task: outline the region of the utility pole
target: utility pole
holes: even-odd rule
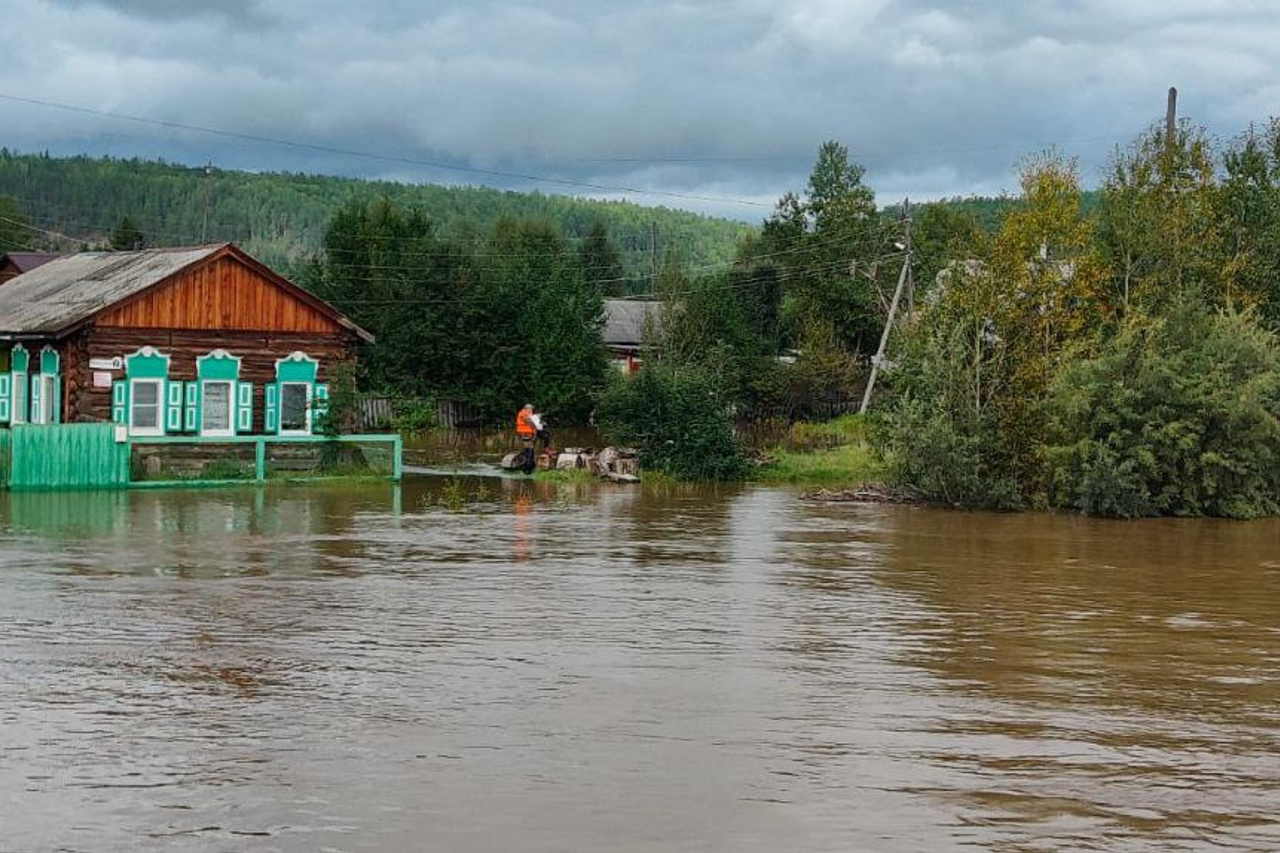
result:
[[[912,259],[911,242],[911,224],[910,201],[906,199],[903,206],[905,235],[904,240],[904,259],[893,297],[890,304],[888,316],[880,339],[876,355],[872,358],[871,369],[858,414],[865,414],[869,407],[879,367],[882,362],[900,299],[907,281],[910,277],[910,271]]]
[[[1170,87],[1168,91],[1166,117],[1166,144],[1168,148],[1172,149],[1176,142],[1176,111],[1177,91],[1176,87]]]
[[[909,261],[912,255],[912,222],[909,207],[909,199],[905,199],[904,204],[905,227],[904,242],[907,264],[906,262],[907,276],[906,288],[907,300],[907,317],[909,321],[914,317],[914,278],[913,269]]]

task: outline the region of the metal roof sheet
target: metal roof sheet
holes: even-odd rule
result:
[[[0,291],[0,333],[19,334],[55,334],[78,324],[104,309],[142,291],[184,268],[219,251],[223,246],[202,246],[176,249],[150,249],[128,252],[89,252],[59,257],[11,279]]]
[[[605,323],[603,331],[604,340],[607,345],[622,346],[637,346],[641,344],[644,336],[646,321],[651,317],[656,331],[660,329],[660,303],[652,300],[636,300],[613,299],[605,301]]]

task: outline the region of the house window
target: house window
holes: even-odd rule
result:
[[[201,426],[201,435],[229,436],[234,434],[233,398],[232,381],[204,381],[202,385]]]
[[[135,379],[130,382],[130,412],[129,427],[131,433],[141,435],[160,435],[164,433],[162,417],[162,379]]]
[[[280,434],[310,435],[310,406],[311,384],[299,382],[280,383]]]

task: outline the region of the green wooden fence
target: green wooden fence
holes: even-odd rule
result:
[[[129,444],[115,440],[115,427],[111,424],[84,424],[34,425],[13,426],[8,432],[8,485],[13,490],[122,488],[129,484]]]
[[[131,471],[132,445],[207,445],[215,454],[219,445],[253,445],[255,460],[253,481],[263,482],[268,479],[267,463],[268,446],[334,443],[339,445],[369,444],[382,448],[378,453],[384,464],[384,476],[399,481],[402,473],[402,439],[396,434],[288,437],[268,436],[238,436],[211,438],[188,436],[138,437],[117,441],[117,426],[107,423],[86,424],[18,425],[6,430],[0,428],[0,486],[16,490],[59,490],[196,485],[215,481],[199,478],[178,481],[134,480]]]

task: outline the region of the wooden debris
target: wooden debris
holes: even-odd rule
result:
[[[896,504],[916,504],[925,502],[919,494],[910,489],[873,483],[866,483],[851,489],[832,490],[822,489],[802,494],[800,499],[821,502],[838,502]]]
[[[607,447],[597,452],[590,448],[575,448],[561,450],[546,450],[537,455],[537,469],[562,471],[587,470],[593,476],[619,483],[640,483],[638,451],[630,448]],[[521,470],[522,451],[511,451],[504,456],[498,466],[509,471]]]

